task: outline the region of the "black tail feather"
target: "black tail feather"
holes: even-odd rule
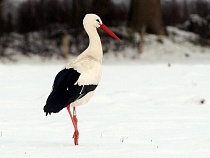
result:
[[[62,70],[56,75],[53,86],[53,89],[48,98],[44,107],[44,112],[46,113],[46,117],[49,114],[58,112],[67,106],[71,100],[72,97],[75,92],[74,84],[78,79],[80,75],[77,71],[72,68],[70,69],[64,69]]]

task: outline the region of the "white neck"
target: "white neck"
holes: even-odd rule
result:
[[[103,54],[101,41],[98,33],[96,28],[92,26],[85,26],[85,29],[89,37],[89,45],[87,49],[85,50],[85,54],[92,57],[101,62],[102,62],[102,60]]]

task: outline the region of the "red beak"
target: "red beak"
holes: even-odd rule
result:
[[[112,32],[106,25],[102,24],[101,24],[99,28],[100,28],[108,34],[117,40],[120,40],[115,33]]]

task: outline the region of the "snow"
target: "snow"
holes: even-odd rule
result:
[[[110,52],[104,55],[103,74],[102,79],[92,99],[85,105],[77,108],[78,126],[80,133],[79,146],[74,146],[72,136],[74,131],[66,108],[57,114],[53,114],[46,117],[43,111],[43,107],[50,92],[54,78],[58,71],[62,69],[64,64],[63,60],[54,58],[46,59],[36,56],[16,56],[17,62],[0,61],[0,156],[6,158],[22,157],[35,158],[80,157],[115,157],[126,158],[130,157],[157,158],[171,157],[176,158],[184,157],[195,158],[206,158],[210,157],[210,117],[210,74],[210,60],[209,49],[189,42],[188,39],[193,39],[197,38],[194,34],[190,34],[185,32],[172,29],[174,36],[169,38],[164,38],[164,44],[160,44],[154,40],[156,36],[148,35],[145,40],[145,52],[139,57],[136,49],[127,49],[116,54]]]
[[[111,65],[105,64],[103,70],[103,78],[92,100],[87,104],[77,108],[77,113],[79,121],[79,127],[80,133],[79,146],[74,146],[72,138],[73,130],[67,110],[63,110],[58,114],[54,114],[46,117],[42,109],[44,105],[55,75],[63,66],[59,64],[51,65],[0,65],[1,88],[0,95],[0,152],[2,157],[68,157],[106,157],[199,157],[209,157],[210,135],[209,136],[210,124],[209,118],[210,112],[210,91],[208,87],[210,87],[210,65],[197,64],[193,65],[174,64],[169,67],[167,64],[133,64],[127,65],[122,64],[116,65]]]

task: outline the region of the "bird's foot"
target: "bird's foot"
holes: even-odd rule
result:
[[[77,131],[76,129],[73,135],[74,140],[74,144],[77,145],[78,145],[79,133],[78,129]]]

